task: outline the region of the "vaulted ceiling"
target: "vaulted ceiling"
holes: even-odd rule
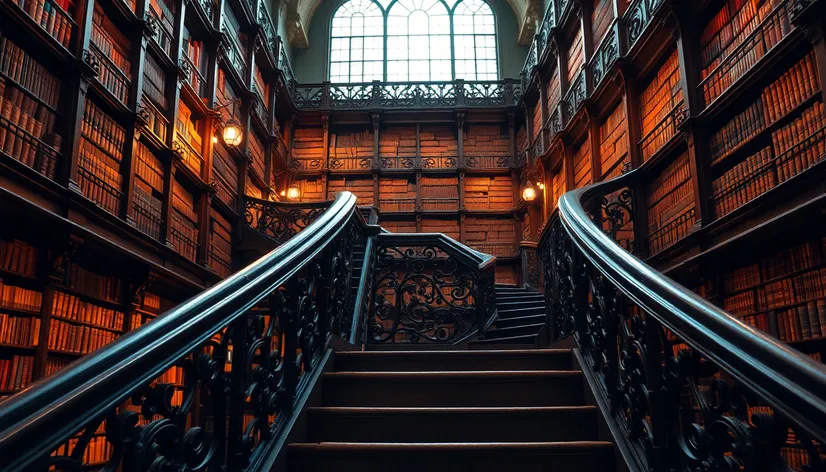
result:
[[[287,34],[290,44],[299,48],[305,48],[309,47],[308,33],[314,13],[323,0],[282,0],[282,5],[286,6],[287,16]],[[506,1],[513,11],[518,23],[518,44],[526,45],[530,43],[535,33],[536,26],[542,17],[542,0],[488,0],[491,4],[500,1]]]

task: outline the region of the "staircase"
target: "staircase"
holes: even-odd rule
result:
[[[574,368],[571,350],[521,350],[499,351],[479,350],[475,351],[397,351],[337,352],[334,359],[335,371],[322,374],[320,406],[308,408],[307,442],[289,444],[287,471],[299,472],[344,470],[410,472],[511,471],[615,471],[613,443],[598,440],[598,412],[596,407],[584,405],[585,386],[582,372]]]
[[[474,346],[497,345],[509,344],[516,345],[536,345],[538,336],[545,322],[546,314],[544,295],[533,289],[502,285],[495,286],[498,315],[497,319],[485,334],[485,339],[473,342]]]

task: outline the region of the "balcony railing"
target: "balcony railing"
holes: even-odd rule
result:
[[[705,104],[709,104],[735,83],[792,30],[789,21],[789,3],[783,2],[773,10],[753,32],[748,36],[710,72],[700,84]]]
[[[491,169],[506,168],[510,167],[511,161],[511,156],[477,156],[464,154],[464,165],[466,168],[483,169]],[[427,168],[424,164],[423,162],[423,167]]]
[[[182,159],[184,163],[196,176],[200,177],[203,168],[204,160],[200,153],[185,139],[176,135],[174,142],[174,150]]]
[[[534,37],[529,48],[522,71],[522,84],[523,88],[527,88],[527,83],[530,79],[534,69],[537,65],[540,51],[538,51],[538,41],[537,37]]]
[[[551,34],[557,23],[556,19],[555,2],[552,0],[548,2],[548,4],[543,19],[537,32],[537,59],[541,58],[544,54],[545,49],[548,45],[551,39]]]
[[[640,148],[644,162],[651,158],[677,135],[680,125],[684,122],[687,117],[687,110],[685,110],[682,100],[639,142]]]
[[[288,57],[286,50],[283,45],[283,40],[279,35],[277,38],[277,67],[282,72],[286,88],[290,95],[293,95],[293,102],[300,108],[296,87],[297,82]]]
[[[171,53],[174,34],[173,33],[158,15],[153,8],[147,8],[148,15],[147,20],[147,24],[152,34],[150,36],[167,56],[167,57],[171,57]]]
[[[298,108],[307,109],[384,109],[490,107],[515,106],[514,93],[514,84],[513,80],[493,81],[466,81],[458,79],[450,82],[402,82],[396,83],[375,81],[368,83],[334,84],[297,85],[294,91],[293,100]]]
[[[567,92],[562,102],[563,110],[564,125],[566,128],[570,121],[577,113],[584,102],[588,95],[585,70],[584,66],[571,83]]]
[[[411,156],[382,156],[379,160],[379,166],[383,169],[414,169],[416,166],[416,158]]]
[[[3,137],[0,141],[0,153],[6,154],[50,179],[54,180],[56,173],[59,160],[60,162],[59,146],[47,144],[23,128],[0,116],[0,133]]]
[[[363,170],[372,169],[373,165],[373,159],[370,157],[330,157],[328,165],[329,169],[334,170]]]
[[[237,191],[236,187],[227,182],[221,174],[215,173],[216,176],[212,183],[212,188],[214,189],[216,197],[223,203],[233,211],[237,212]]]
[[[230,65],[239,75],[242,79],[244,77],[247,65],[241,47],[237,44],[236,39],[237,34],[232,32],[228,31],[226,25],[222,26],[223,39],[221,43],[223,47],[224,57]]]
[[[619,35],[619,22],[615,19],[614,21],[595,52],[589,65],[591,74],[591,79],[592,83],[591,90],[596,90],[600,85],[605,77],[621,55]]]
[[[114,62],[97,47],[94,43],[90,41],[89,46],[89,53],[94,59],[98,67],[97,81],[105,88],[120,102],[125,105],[127,104],[129,91],[130,81],[126,75],[116,66]]]
[[[138,118],[151,133],[159,140],[163,143],[166,143],[167,132],[169,123],[162,113],[157,109],[149,98],[143,95],[138,111]]]
[[[623,18],[623,22],[628,41],[628,46],[629,50],[633,49],[639,39],[643,34],[645,30],[650,23],[656,11],[666,0],[635,0],[627,9]]]
[[[457,157],[431,156],[421,156],[421,165],[423,169],[453,169],[458,167],[458,161]],[[465,162],[467,163],[467,158]]]
[[[563,110],[562,104],[558,103],[554,108],[551,114],[543,125],[543,130],[546,136],[549,145],[558,134],[564,129]]]
[[[266,0],[257,0],[256,22],[262,27],[267,43],[267,51],[271,53],[270,51],[274,51],[277,46],[277,41],[276,28],[269,11]]]
[[[206,90],[207,82],[205,78],[197,66],[192,61],[185,52],[182,56],[182,68],[186,82],[194,91],[198,97],[204,98],[207,94]]]

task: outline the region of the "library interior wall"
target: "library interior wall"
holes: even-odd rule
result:
[[[322,1],[313,15],[308,34],[309,42],[309,47],[305,49],[294,49],[292,59],[293,70],[299,82],[308,83],[320,83],[328,79],[327,67],[329,48],[329,30],[332,16],[340,5],[347,0]],[[513,11],[506,1],[489,1],[496,17],[500,78],[518,78],[525,60],[528,48],[517,44],[518,24]],[[286,39],[286,32],[279,21],[279,31],[282,37]]]

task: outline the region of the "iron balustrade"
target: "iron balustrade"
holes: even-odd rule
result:
[[[184,74],[184,82],[190,86],[197,97],[204,98],[208,95],[206,91],[207,83],[206,79],[197,66],[186,53],[182,53],[182,59],[181,68]]]
[[[551,336],[555,340],[572,336],[579,350],[580,362],[602,410],[610,413],[608,419],[624,460],[638,470],[789,470],[781,451],[791,436],[814,469],[823,468],[817,444],[826,441],[826,367],[780,342],[757,331],[649,267],[615,242],[619,230],[632,218],[638,170],[612,180],[565,193],[559,201],[558,214],[544,229],[539,244]]]
[[[470,155],[466,150],[464,157],[464,168],[483,169],[491,169],[508,168],[511,164],[511,157],[507,155]],[[423,157],[423,168],[429,168],[427,161]]]
[[[211,182],[211,187],[214,191],[217,199],[233,211],[237,213],[237,189],[232,185],[219,173],[215,171],[213,180]]]
[[[634,0],[628,7],[623,17],[623,23],[627,40],[628,50],[631,51],[646,29],[651,22],[659,7],[667,1],[663,0]]]
[[[332,201],[301,203],[284,203],[258,199],[247,196],[245,200],[245,221],[247,226],[268,238],[277,244],[283,244],[311,225],[316,220],[332,205]]]
[[[153,135],[161,142],[165,144],[168,130],[169,123],[164,115],[152,102],[147,96],[143,95],[140,103],[138,107],[137,117],[139,122]]]
[[[266,47],[265,49],[269,55],[277,48],[277,39],[276,28],[269,11],[267,4],[264,0],[258,0],[257,4],[256,13],[257,23],[262,28],[266,42]]]
[[[171,54],[174,34],[173,33],[153,8],[148,8],[147,11],[146,23],[149,33],[149,37],[159,46],[162,51],[166,54],[167,58],[171,58]]]
[[[615,18],[593,55],[589,66],[590,70],[591,90],[597,90],[614,65],[622,54],[620,47],[619,30],[619,22]]]
[[[531,42],[523,67],[521,75],[522,79],[521,81],[523,89],[527,89],[528,82],[530,81],[534,70],[538,64],[538,41],[536,35]]]
[[[684,107],[684,102],[680,101],[677,105],[662,118],[649,133],[647,133],[639,143],[640,149],[644,162],[647,161],[668,144],[678,135],[680,126],[686,119],[688,115],[688,111]]]
[[[776,45],[791,32],[792,28],[789,17],[789,3],[781,2],[751,33],[738,44],[733,46],[733,50],[728,54],[716,60],[718,63],[702,81],[699,86],[706,106],[711,103],[739,80],[761,59]]]
[[[570,122],[582,106],[588,96],[586,76],[586,68],[583,66],[571,83],[562,101],[563,113],[563,126],[567,127]]]
[[[244,78],[247,66],[245,57],[241,47],[238,43],[234,32],[226,30],[228,25],[224,24],[221,29],[222,35],[221,47],[219,49],[219,56],[224,58],[227,62],[237,73],[239,77]]]
[[[332,170],[368,170],[373,168],[373,161],[372,157],[329,157],[328,168]]]
[[[111,59],[100,50],[97,45],[90,41],[89,45],[90,49],[86,52],[94,58],[85,62],[95,65],[94,69],[96,73],[95,79],[118,100],[123,105],[127,105],[130,84],[130,80]]]
[[[296,89],[297,82],[290,63],[289,57],[283,43],[281,36],[277,36],[277,67],[282,74],[286,89],[289,95],[293,97],[293,101],[297,107],[302,108],[300,107]]]
[[[553,29],[555,28],[557,23],[555,7],[555,3],[553,0],[548,2],[542,21],[537,32],[537,55],[538,59],[543,58],[545,50],[551,42]]]
[[[56,175],[58,164],[61,160],[58,144],[47,144],[24,129],[4,117],[0,116],[0,130],[4,136],[3,145],[0,152],[23,164],[53,181]],[[18,152],[13,151],[17,146],[21,150]]]
[[[447,343],[458,344],[485,330],[496,317],[496,305],[494,287],[495,257],[472,249],[443,234],[416,233],[412,234],[383,233],[376,236],[372,291],[373,302],[370,306],[366,329],[368,343]]]
[[[553,111],[546,121],[543,125],[543,130],[547,138],[548,145],[553,142],[553,139],[564,129],[563,120],[563,111],[562,102],[553,107]]]
[[[333,204],[309,227],[259,260],[184,303],[75,362],[54,375],[7,400],[0,411],[0,450],[4,471],[45,470],[51,467],[78,470],[91,464],[83,460],[90,439],[101,426],[113,453],[101,469],[147,470],[157,467],[180,469],[270,470],[276,439],[294,414],[296,401],[317,374],[333,335],[349,334],[355,322],[343,322],[355,312],[350,291],[353,244],[364,237],[367,229],[350,193],[341,193]],[[173,366],[184,370],[181,387],[158,380]],[[60,456],[50,454],[76,434],[80,436]],[[142,286],[132,286],[129,297],[141,294]]]

